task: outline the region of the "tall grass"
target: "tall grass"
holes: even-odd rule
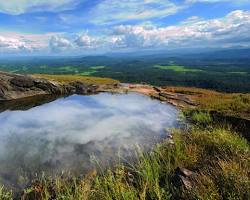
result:
[[[0,186],[0,200],[8,200],[12,199],[12,192],[8,191],[2,186]]]

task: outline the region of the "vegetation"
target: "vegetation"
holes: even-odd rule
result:
[[[182,72],[180,73],[191,72],[200,72],[203,70],[188,68],[183,67],[185,66],[170,65],[169,66],[155,65],[155,67],[163,70],[172,70],[176,72]]]
[[[202,200],[241,200],[250,199],[250,145],[246,140],[230,129],[225,125],[220,125],[213,121],[209,111],[216,111],[220,112],[224,115],[236,116],[242,118],[250,119],[250,95],[237,93],[222,93],[205,89],[181,87],[165,87],[166,91],[174,92],[186,95],[199,104],[195,109],[184,110],[183,113],[190,117],[193,123],[188,129],[176,130],[172,131],[173,140],[166,140],[159,144],[150,152],[137,151],[137,155],[134,161],[129,163],[119,163],[111,169],[93,171],[83,177],[73,177],[67,174],[55,177],[50,177],[43,175],[34,180],[31,186],[24,190],[20,197],[23,200],[46,200],[53,199],[80,200],[84,199],[129,200],[133,199],[146,200],[156,199],[163,200],[181,199]],[[165,71],[171,71],[173,76],[176,72],[173,70],[164,70],[146,66],[145,74],[143,79],[139,69],[132,64],[128,64],[127,73],[117,73],[123,70],[117,70],[110,72],[110,68],[91,69],[105,71],[94,73],[101,76],[106,73],[111,73],[110,77],[120,77],[119,80],[134,80],[138,82],[152,77],[146,77],[149,72],[156,72],[157,79],[161,80],[162,75],[166,75]],[[58,81],[64,83],[78,80],[94,84],[114,84],[119,82],[112,79],[73,75],[48,75],[36,74],[33,76]],[[242,74],[226,75],[228,79],[220,78],[229,73],[211,72],[198,72],[204,76],[208,76],[208,82],[213,75],[218,76],[212,79],[212,83],[220,83],[219,88],[225,91],[229,91],[226,88],[230,85],[234,88],[239,86],[239,90],[248,91],[249,80],[243,78],[237,83],[231,85],[229,76],[243,76]],[[178,176],[178,169],[187,169],[192,171],[192,176],[177,184]],[[5,188],[0,186],[0,199],[7,200],[12,199],[12,193]],[[173,78],[172,80],[182,80],[185,76],[181,75]],[[237,69],[231,66],[230,70],[235,72]],[[135,76],[129,72],[134,69]],[[96,62],[91,66],[99,66]],[[249,78],[247,73],[243,77]],[[240,86],[245,83],[246,88]],[[161,66],[170,66],[162,63]],[[206,88],[215,88],[210,85]],[[221,81],[214,80],[219,77]],[[150,81],[154,82],[154,76]],[[191,75],[193,79],[196,75]]]
[[[211,89],[224,92],[250,92],[250,76],[249,55],[247,56],[241,57],[237,54],[230,54],[230,56],[222,56],[220,57],[216,54],[205,57],[202,54],[190,56],[167,57],[166,55],[134,56],[105,56],[71,57],[49,58],[51,57],[30,58],[0,59],[0,70],[18,73],[33,74],[80,75],[102,77],[108,77],[126,83],[146,83],[158,86],[181,86]]]
[[[221,112],[224,115],[250,119],[250,94],[230,93],[222,93],[210,90],[202,89],[198,88],[178,87],[165,87],[166,91],[178,93],[188,95],[189,98],[198,103],[198,105],[196,109],[200,110]]]
[[[80,81],[84,82],[88,84],[94,84],[98,85],[105,84],[116,84],[120,82],[118,81],[110,78],[106,78],[94,77],[89,76],[71,75],[54,75],[38,74],[34,74],[33,76],[38,78],[42,78],[63,83],[69,83],[75,81]]]
[[[81,73],[79,74],[81,75],[88,76],[98,72],[100,70],[105,68],[105,66],[92,66],[92,68],[91,66],[89,70],[88,68],[88,70]]]
[[[218,108],[225,114],[234,112],[236,115],[243,116],[245,111],[249,108],[249,96],[241,94],[227,94],[206,90],[194,88],[172,87],[166,87],[166,91],[174,91],[179,93],[189,95],[201,104],[194,110],[184,110],[183,112],[192,118],[193,125],[187,129],[172,130],[172,139],[168,139],[156,145],[151,152],[145,152],[139,149],[136,153],[135,161],[122,163],[118,161],[116,166],[103,171],[102,165],[98,165],[97,169],[90,172],[83,177],[75,177],[68,174],[62,174],[61,176],[53,177],[43,175],[34,180],[31,186],[26,189],[19,197],[23,200],[44,200],[55,199],[80,200],[84,199],[89,200],[93,199],[122,200],[145,200],[156,199],[173,200],[177,199],[200,200],[244,200],[250,198],[250,146],[246,139],[244,139],[225,125],[216,124],[210,115],[208,110]],[[2,187],[0,187],[0,199],[8,200],[12,199],[12,193]],[[178,170],[183,168],[191,171],[192,175],[183,181],[178,174]]]
[[[44,176],[34,181],[32,187],[25,190],[22,199],[41,199],[45,200],[50,199],[113,199],[125,200],[138,199],[219,199],[250,199],[250,175],[249,177],[250,169],[250,147],[247,141],[236,134],[227,129],[219,127],[210,130],[206,128],[205,129],[195,127],[185,132],[177,130],[173,131],[173,143],[167,139],[162,143],[157,145],[153,151],[149,153],[144,153],[138,150],[137,159],[134,163],[120,164],[112,170],[108,170],[98,175],[94,171],[81,178],[71,178],[62,176],[54,178]],[[175,182],[176,171],[177,167],[192,170],[194,174],[190,180],[191,188],[178,187]],[[11,199],[10,194],[2,188],[0,191],[0,197],[7,199]]]
[[[209,112],[207,111],[195,111],[191,113],[190,112],[191,119],[193,123],[200,125],[206,125],[212,122],[212,118]]]

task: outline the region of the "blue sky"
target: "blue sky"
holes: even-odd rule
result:
[[[114,52],[122,52],[144,50],[164,50],[193,47],[194,48],[218,48],[249,47],[250,43],[250,0],[134,0],[7,0],[0,0],[0,54],[5,55],[75,55]]]

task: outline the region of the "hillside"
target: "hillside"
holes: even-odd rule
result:
[[[182,109],[184,119],[189,120],[189,126],[176,130],[172,130],[172,136],[158,144],[154,148],[151,152],[144,152],[138,148],[136,159],[132,162],[123,162],[109,169],[101,170],[97,166],[96,170],[91,171],[83,177],[76,177],[66,174],[62,176],[50,177],[45,175],[39,176],[33,182],[30,187],[24,190],[19,196],[22,200],[73,199],[115,199],[119,200],[142,199],[219,199],[250,199],[250,176],[249,178],[250,154],[249,135],[246,135],[246,131],[237,127],[229,120],[225,117],[231,117],[235,120],[240,119],[246,124],[247,131],[249,131],[249,123],[250,99],[249,94],[236,94],[223,93],[202,89],[182,87],[155,87],[148,85],[135,85],[132,84],[113,87],[101,87],[100,91],[111,92],[139,92],[157,99],[168,102]],[[71,76],[42,76],[42,78],[47,78],[51,81],[70,84],[73,81]],[[0,187],[0,199],[8,200],[12,199],[12,193],[3,187]],[[216,118],[213,112],[220,113],[220,118]],[[222,118],[226,120],[217,120]],[[240,136],[241,133],[244,137]]]

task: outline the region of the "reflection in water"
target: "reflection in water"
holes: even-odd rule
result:
[[[134,148],[136,144],[146,146],[150,146],[164,135],[164,128],[173,127],[177,124],[177,111],[173,106],[162,104],[158,101],[135,93],[114,95],[105,93],[89,96],[74,95],[66,98],[62,98],[50,103],[35,107],[25,111],[7,111],[0,113],[0,181],[7,186],[14,187],[22,186],[27,183],[29,178],[37,172],[46,171],[46,173],[54,173],[62,171],[71,171],[72,173],[79,174],[91,168],[91,155],[93,154],[103,163],[111,160],[116,156],[118,151],[125,153]]]

